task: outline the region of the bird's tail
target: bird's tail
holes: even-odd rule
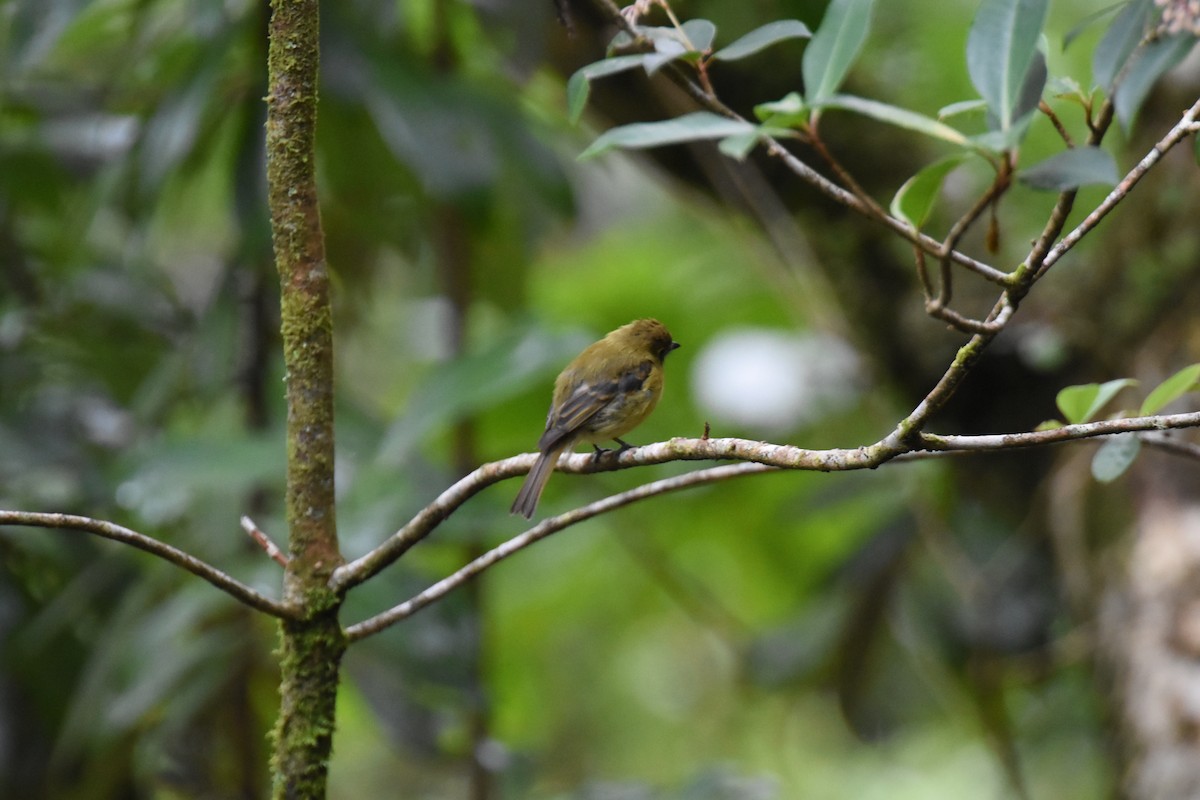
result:
[[[516,497],[510,510],[511,514],[519,514],[528,519],[533,516],[543,490],[561,454],[566,448],[565,444],[540,454],[529,472]]]

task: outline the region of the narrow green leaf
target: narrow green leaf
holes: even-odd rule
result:
[[[984,0],[969,31],[967,50],[968,70],[973,84],[987,103],[999,129],[1005,131],[1011,129],[1021,116],[1018,112],[1028,81],[1047,13],[1047,0]]]
[[[1093,146],[1083,146],[1061,152],[1022,171],[1017,176],[1019,180],[1034,189],[1054,191],[1066,191],[1093,184],[1115,185],[1119,179],[1115,161],[1107,151]]]
[[[729,119],[707,111],[691,113],[677,118],[659,122],[630,124],[612,129],[601,135],[579,156],[579,160],[586,160],[614,148],[640,149],[691,141],[723,138],[755,131],[755,126],[745,121]]]
[[[1013,110],[1013,127],[1025,128],[1041,100],[1048,77],[1047,65],[1044,53],[1040,50],[1036,50],[1026,73],[1026,77],[1018,94],[1017,102]]]
[[[894,125],[921,133],[960,146],[966,146],[970,143],[968,137],[952,127],[919,113],[877,101],[850,95],[831,95],[817,105],[827,108],[835,108],[854,112]]]
[[[813,35],[806,25],[798,20],[780,20],[763,26],[751,31],[713,54],[712,59],[730,61],[742,59],[754,54],[781,41],[798,38],[808,38]]]
[[[899,189],[891,202],[890,209],[892,215],[905,221],[919,231],[927,220],[946,176],[966,158],[966,154],[956,154],[930,164],[908,179]]]
[[[1141,448],[1141,439],[1135,433],[1124,433],[1115,435],[1107,439],[1096,452],[1092,460],[1091,469],[1094,478],[1103,483],[1109,483],[1124,474],[1137,458]]]
[[[940,121],[955,116],[982,111],[986,111],[987,107],[986,101],[979,99],[968,100],[952,103],[940,109],[937,114],[937,119]]]
[[[575,72],[567,83],[567,95],[569,118],[572,123],[577,123],[586,105],[590,92],[590,80],[645,65],[647,54],[634,54],[614,57],[586,65]]]
[[[1057,395],[1056,402],[1065,419],[1070,423],[1075,424],[1087,422],[1122,389],[1137,384],[1136,380],[1127,378],[1110,381],[1103,384],[1088,384],[1065,387]]]
[[[806,124],[811,114],[811,109],[804,101],[800,94],[796,92],[792,92],[779,100],[755,105],[754,112],[757,118],[766,125],[778,127],[793,128],[800,127]]]
[[[724,154],[739,161],[744,160],[758,143],[761,137],[761,131],[754,130],[722,138],[718,144],[718,149]]]
[[[1197,38],[1189,33],[1180,33],[1169,36],[1163,36],[1139,48],[1129,69],[1118,83],[1114,96],[1114,102],[1117,116],[1123,128],[1128,132],[1138,111],[1153,85],[1160,77],[1183,60],[1195,45]]]
[[[1148,30],[1155,11],[1153,0],[1133,0],[1119,13],[1102,38],[1093,55],[1092,70],[1094,83],[1111,95],[1114,80],[1122,68],[1134,52]]]
[[[873,0],[832,0],[819,27],[804,52],[802,62],[802,72],[806,96],[809,101],[814,104],[831,96],[838,90],[859,53],[868,33]]]
[[[1073,42],[1077,38],[1091,26],[1098,23],[1106,17],[1116,12],[1128,4],[1130,0],[1121,0],[1107,7],[1088,15],[1069,30],[1064,36],[1062,46],[1064,52]]]
[[[1153,389],[1144,401],[1139,412],[1141,416],[1148,416],[1153,415],[1186,393],[1200,389],[1200,362],[1182,369]]]

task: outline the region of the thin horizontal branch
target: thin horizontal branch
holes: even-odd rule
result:
[[[592,472],[679,460],[723,458],[754,459],[748,463],[726,465],[705,469],[649,483],[546,520],[490,550],[413,597],[380,614],[346,628],[345,635],[352,641],[370,636],[416,613],[502,560],[541,539],[590,518],[647,498],[745,475],[781,469],[840,471],[871,468],[893,458],[904,461],[958,454],[992,452],[1073,441],[1128,432],[1200,427],[1200,412],[1194,413],[1120,419],[1065,426],[1053,430],[994,435],[958,436],[919,435],[912,450],[897,456],[882,457],[888,452],[875,445],[862,449],[814,451],[796,447],[735,439],[675,439],[595,459],[589,454],[574,454],[559,461],[559,472]],[[489,465],[473,473],[474,480],[492,482],[518,465],[528,468],[534,457],[530,454]],[[473,479],[470,475],[455,487]],[[1187,453],[1187,448],[1174,448]]]
[[[379,632],[419,611],[465,583],[488,568],[539,540],[585,520],[646,498],[744,475],[774,470],[778,468],[756,463],[743,463],[710,468],[653,482],[548,519],[490,550],[408,600],[380,614],[346,628],[345,633],[347,640],[352,642]]]
[[[973,451],[994,451],[1023,448],[1065,442],[1129,432],[1160,431],[1174,429],[1200,427],[1200,411],[1180,414],[1115,419],[1070,425],[1048,430],[1007,434],[979,435],[947,435],[919,434],[917,450],[952,451],[960,452]]]
[[[282,619],[295,619],[297,614],[288,606],[265,596],[205,562],[183,551],[145,535],[111,522],[76,515],[8,510],[0,510],[0,525],[12,525],[80,531],[123,543],[152,554],[201,578],[248,606]]]
[[[1200,427],[1200,414],[1180,414],[1071,425],[1051,431],[1018,433],[989,436],[944,436],[917,434],[906,437],[894,433],[879,442],[859,448],[814,450],[794,446],[733,438],[677,439],[605,454],[575,453],[563,455],[556,468],[561,473],[587,474],[680,461],[709,460],[736,460],[774,468],[829,472],[872,469],[903,455],[906,460],[926,451],[998,450],[1092,437],[1133,430],[1142,431]],[[496,482],[528,472],[537,455],[530,453],[483,465],[454,484],[378,547],[335,571],[330,588],[343,593],[383,570],[434,530],[445,519],[471,497]],[[717,478],[697,479],[707,483]]]

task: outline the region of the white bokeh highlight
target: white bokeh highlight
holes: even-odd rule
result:
[[[864,384],[861,360],[849,343],[838,337],[823,333],[802,333],[766,328],[741,328],[727,331],[707,343],[693,364],[692,389],[696,403],[712,424],[736,426],[746,433],[768,435],[782,434],[813,423],[830,413],[841,410],[856,402]]]

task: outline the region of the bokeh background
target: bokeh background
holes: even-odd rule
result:
[[[332,798],[821,798],[1108,797],[1117,780],[1111,688],[1097,659],[1092,615],[1148,486],[1194,480],[1196,468],[1151,452],[1117,485],[1092,485],[1084,447],[892,466],[865,474],[770,474],[644,502],[556,535],[493,569],[483,580],[348,652],[331,777]],[[638,316],[661,318],[684,347],[671,356],[660,410],[631,437],[641,444],[674,436],[740,436],[822,447],[873,443],[933,385],[963,338],[924,316],[907,248],[762,160],[729,163],[707,145],[575,161],[600,129],[692,110],[670,83],[629,72],[597,83],[582,126],[566,122],[565,78],[602,54],[612,32],[586,2],[572,2],[570,35],[548,1],[348,0],[323,7],[318,177],[336,301],[339,531],[348,558],[369,550],[465,471],[534,447],[555,373],[586,342]],[[282,538],[283,380],[263,169],[267,3],[245,0],[0,0],[0,507],[71,512],[115,520],[192,552],[268,593],[278,590],[280,571],[238,529],[242,513]],[[254,798],[266,792],[267,733],[276,709],[273,626],[210,587],[140,553],[75,533],[0,529],[0,796],[30,798]],[[1153,381],[1200,357],[1196,165],[1181,151],[1040,287],[935,428],[943,433],[1027,430],[1055,414],[1054,393],[1065,384],[1131,376]],[[963,53],[975,2],[881,2],[850,90],[926,113],[973,96]],[[354,593],[343,615],[351,623],[402,600],[524,526],[507,513],[513,481],[484,491],[397,565]],[[838,156],[881,202],[945,147],[863,119],[831,114],[821,129]],[[741,112],[799,88],[801,41],[713,70],[717,93]],[[720,44],[776,18],[819,24],[823,2],[680,0],[679,16],[713,19]],[[1111,150],[1127,168],[1196,95],[1198,68],[1188,61],[1152,94],[1133,132],[1114,130]],[[1018,186],[998,211],[999,250],[987,253],[981,225],[965,246],[1009,270],[1040,230],[1053,198]],[[1047,30],[1049,70],[1087,85],[1100,26],[1060,44],[1095,4],[1054,2]],[[694,465],[553,478],[539,513],[547,515]],[[982,169],[953,174],[937,229],[987,184]],[[1021,151],[1027,164],[1061,147],[1042,119]],[[995,291],[960,279],[957,297],[966,311],[987,309]],[[1053,103],[1078,137],[1080,109]]]

